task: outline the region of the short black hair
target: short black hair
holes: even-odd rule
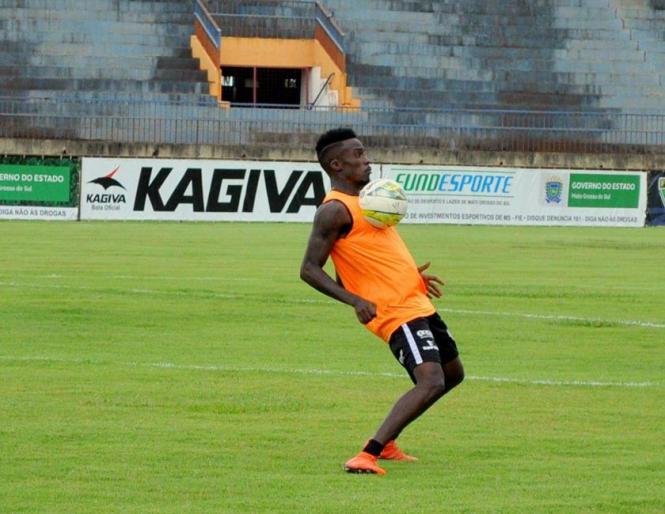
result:
[[[336,143],[350,139],[357,138],[357,136],[353,130],[349,128],[338,128],[329,130],[320,136],[315,147],[318,159],[321,165],[326,169],[322,160],[325,149]]]

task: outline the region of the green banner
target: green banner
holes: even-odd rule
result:
[[[605,174],[585,174],[571,173],[568,200],[568,207],[601,208],[635,208],[639,207],[640,187],[640,180],[638,175]]]
[[[12,164],[0,164],[0,200],[15,202],[36,202],[40,203],[51,202],[68,202],[70,198],[70,187],[71,171],[70,166],[47,166]]]

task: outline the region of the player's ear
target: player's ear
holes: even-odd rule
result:
[[[329,162],[329,168],[331,172],[338,173],[342,168],[342,164],[336,157]]]

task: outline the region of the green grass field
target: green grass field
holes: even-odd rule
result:
[[[345,474],[341,466],[369,438],[395,399],[411,385],[384,345],[358,324],[352,310],[317,293],[299,280],[298,269],[310,226],[297,224],[80,223],[1,222],[0,233],[0,512],[89,513],[338,513],[665,513],[665,231],[654,229],[594,229],[440,226],[404,226],[400,229],[418,262],[432,261],[432,271],[447,279],[446,295],[436,303],[458,341],[468,380],[405,431],[400,444],[421,459],[416,463],[387,463],[385,477]]]

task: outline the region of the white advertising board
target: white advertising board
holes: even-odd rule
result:
[[[300,221],[311,222],[317,207],[330,187],[329,179],[317,163],[301,163],[241,161],[100,158],[84,158],[82,162],[81,201],[81,220],[167,220],[190,221]]]
[[[467,167],[408,166],[385,165],[381,176],[395,180],[402,185],[409,199],[409,211],[404,222],[411,223],[486,224],[497,225],[547,225],[643,227],[645,222],[646,208],[646,173],[600,170],[521,169]]]
[[[159,159],[84,158],[82,164],[80,219],[90,220],[254,221],[311,222],[317,206],[330,188],[329,179],[317,163]],[[606,226],[644,227],[647,206],[646,173],[624,171],[499,168],[439,166],[374,165],[374,177],[391,177],[403,186],[409,199],[409,211],[404,223],[428,223],[518,225]]]
[[[78,208],[66,207],[30,206],[0,205],[0,219],[17,220],[41,220],[64,221],[73,221],[77,220],[78,214]]]

